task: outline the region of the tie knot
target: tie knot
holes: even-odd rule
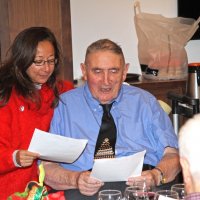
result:
[[[113,103],[109,103],[111,104],[100,104],[102,107],[104,112],[109,113],[111,109]]]

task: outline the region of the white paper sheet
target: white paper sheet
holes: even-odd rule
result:
[[[144,151],[136,153],[136,154],[128,156],[118,158],[106,159],[99,159],[95,160],[93,168],[90,176],[94,178],[98,179],[104,182],[106,182],[127,181],[129,177],[134,177],[139,176],[141,175],[144,158],[145,152],[146,154],[146,150],[144,150]]]
[[[75,139],[58,135],[51,134],[47,132],[39,130],[40,129],[35,129],[31,142],[28,149],[29,151],[39,153],[40,155],[40,159],[48,160],[52,161],[70,163],[74,162],[80,155],[83,151],[85,148],[88,141],[89,140],[83,139]]]

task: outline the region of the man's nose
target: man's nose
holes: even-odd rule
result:
[[[110,77],[108,72],[104,72],[103,79],[104,84],[109,84],[110,78]]]

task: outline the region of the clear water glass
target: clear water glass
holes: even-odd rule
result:
[[[98,196],[98,200],[122,200],[122,195],[121,191],[117,190],[101,190],[100,192],[99,190]]]
[[[131,187],[127,187],[125,190],[124,195],[124,200],[149,200],[148,192],[147,192],[146,188],[142,188],[137,186],[129,186]]]

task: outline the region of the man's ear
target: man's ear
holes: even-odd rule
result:
[[[123,81],[125,81],[129,67],[129,63],[126,63],[124,68],[123,75]]]
[[[182,167],[182,171],[185,185],[185,189],[187,194],[192,193],[194,192],[194,188],[192,178],[190,171],[190,166],[187,159],[184,157],[180,157],[180,162]]]
[[[86,65],[83,63],[80,64],[80,65],[82,73],[82,75],[85,81],[86,79],[87,81],[87,78]]]

